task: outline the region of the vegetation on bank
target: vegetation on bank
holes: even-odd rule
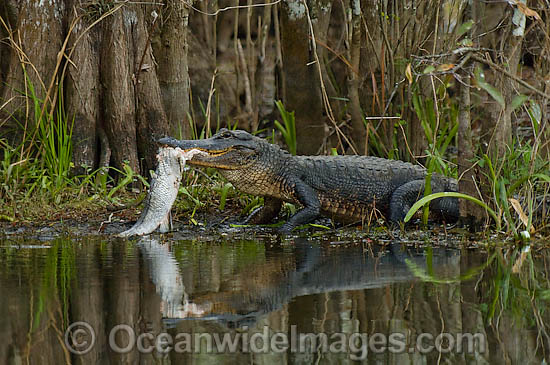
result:
[[[16,223],[76,218],[86,220],[103,210],[103,218],[114,211],[122,213],[124,209],[139,207],[145,195],[140,186],[148,186],[147,178],[136,173],[126,164],[121,171],[110,166],[94,170],[87,169],[84,174],[76,175],[72,174],[71,122],[63,112],[61,96],[56,118],[47,117],[35,123],[40,127],[19,146],[9,146],[5,140],[1,140],[4,153],[0,171],[0,220]],[[476,165],[489,168],[485,188],[490,190],[492,200],[485,201],[460,193],[451,194],[475,202],[483,207],[497,232],[505,232],[519,239],[525,238],[525,232],[546,234],[548,225],[543,216],[550,178],[547,173],[550,161],[538,157],[531,141],[518,138],[501,161],[492,161],[487,154],[476,156]],[[222,178],[215,169],[200,170],[188,168],[184,175],[175,209],[177,218],[190,224],[200,224],[194,216],[199,212],[215,211],[246,215],[263,203],[261,198],[240,193]],[[417,96],[417,111],[422,120],[425,135],[433,149],[426,151],[426,166],[430,172],[457,177],[456,164],[452,155],[448,151],[456,141],[456,113],[452,107],[439,119],[448,121],[439,125],[439,131],[435,131],[435,121],[433,113],[426,113],[432,108],[421,109],[422,100]],[[296,154],[295,118],[293,113],[287,111],[279,100],[277,104],[284,124],[275,121],[275,126],[280,133],[289,150]],[[432,194],[426,193],[426,197],[413,206],[406,220],[430,200],[450,194],[444,193]],[[194,138],[204,138],[212,133],[193,125]],[[276,129],[260,131],[275,144]],[[31,92],[36,111],[41,109],[41,101]],[[532,116],[532,128],[540,128],[540,122]],[[286,209],[289,214],[297,208],[289,204]],[[238,128],[236,123],[228,127]],[[532,109],[528,109],[529,115],[533,114]],[[29,91],[34,89],[29,83]]]
[[[224,7],[216,2],[202,2],[203,8],[179,7],[177,0],[151,5],[107,1],[87,3],[68,12],[57,3],[39,10],[10,4],[0,10],[0,52],[4,69],[0,74],[0,220],[16,223],[75,215],[86,210],[112,212],[139,205],[154,161],[156,132],[183,138],[206,138],[222,126],[246,129],[287,147],[290,153],[360,153],[421,163],[428,169],[425,201],[429,201],[431,172],[460,178],[459,194],[475,205],[463,205],[460,211],[484,222],[489,228],[519,238],[548,232],[550,197],[550,152],[548,122],[548,88],[542,82],[550,71],[549,11],[539,0],[517,3],[487,4],[460,0],[435,4],[428,0],[420,0],[416,9],[408,9],[399,2],[376,1],[373,8],[362,2],[295,2],[300,12],[294,12],[290,2],[255,3],[256,7]],[[186,173],[175,208],[181,219],[196,225],[195,213],[211,210],[248,213],[261,204],[261,198],[240,194],[213,170],[190,170]],[[35,29],[24,30],[25,22],[14,22],[15,14],[19,20],[39,19],[57,32],[51,46],[40,43],[33,49]],[[110,46],[116,38],[126,40],[119,49]],[[425,225],[430,209],[423,207],[422,221]],[[204,78],[196,68],[208,64]],[[68,29],[57,26],[64,15]],[[188,63],[187,47],[191,57],[204,57]],[[170,53],[175,49],[185,50],[182,54]]]

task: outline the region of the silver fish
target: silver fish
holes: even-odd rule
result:
[[[170,217],[171,208],[177,196],[183,171],[187,160],[191,159],[195,154],[204,154],[206,153],[196,149],[188,151],[184,151],[179,148],[165,147],[161,147],[157,155],[158,165],[151,181],[149,192],[146,198],[144,208],[138,220],[133,227],[116,235],[119,237],[126,237],[134,235],[145,235],[152,232],[158,228],[161,233],[168,232],[171,226]]]

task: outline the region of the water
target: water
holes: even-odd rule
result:
[[[410,364],[503,363],[540,364],[549,359],[550,341],[548,334],[550,289],[547,253],[503,248],[488,250],[402,246],[398,243],[373,244],[368,238],[298,238],[280,242],[276,238],[236,239],[212,236],[207,239],[175,241],[156,236],[137,240],[126,240],[103,237],[57,238],[47,241],[18,238],[0,241],[0,364],[52,364],[75,363],[93,364],[274,363],[373,363]]]

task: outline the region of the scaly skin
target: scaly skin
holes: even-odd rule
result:
[[[264,207],[250,216],[247,221],[251,223],[267,223],[278,214],[283,201],[301,204],[303,208],[290,218],[280,230],[287,233],[297,226],[313,221],[320,213],[343,222],[368,222],[374,209],[380,212],[392,222],[402,221],[410,206],[423,195],[426,171],[423,167],[400,161],[364,156],[292,156],[277,146],[241,130],[231,131],[224,129],[209,139],[197,140],[178,140],[171,138],[162,138],[159,143],[166,146],[178,147],[185,151],[197,149],[208,154],[198,155],[188,161],[192,165],[215,168],[238,189],[246,193],[265,197]],[[445,198],[433,201],[430,209],[448,220],[456,220],[458,216],[458,202],[456,198]],[[432,192],[457,191],[456,180],[433,174],[432,179]]]
[[[197,154],[203,154],[198,150],[183,151],[179,148],[161,147],[157,155],[158,165],[151,181],[150,189],[145,201],[144,208],[140,217],[133,227],[125,231],[118,234],[119,237],[126,237],[134,235],[143,235],[148,234],[160,227],[160,232],[167,232],[170,228],[170,210],[177,196],[183,170],[187,159],[191,158]]]

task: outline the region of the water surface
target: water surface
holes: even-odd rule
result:
[[[506,363],[539,364],[549,359],[550,341],[547,331],[550,320],[547,308],[550,297],[547,253],[513,249],[478,250],[408,245],[392,242],[377,245],[365,238],[299,238],[281,241],[267,237],[248,239],[211,237],[207,240],[173,240],[160,236],[131,240],[97,237],[60,237],[47,241],[18,238],[0,240],[0,364],[58,364],[69,363],[103,364],[264,363],[444,363]]]

